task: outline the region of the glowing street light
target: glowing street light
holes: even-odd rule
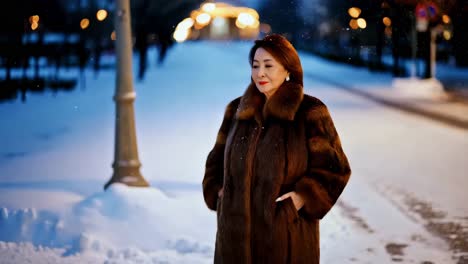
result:
[[[35,30],[39,27],[38,23],[34,22],[31,24],[31,29],[34,31]]]
[[[100,21],[102,21],[107,18],[108,12],[106,11],[107,10],[102,9],[98,10],[96,14],[96,18]]]
[[[194,24],[194,20],[191,18],[186,18],[180,22],[177,26],[176,28],[180,28],[187,29],[191,28]]]
[[[450,40],[452,37],[452,35],[450,31],[446,30],[443,31],[443,36],[445,40]]]
[[[38,15],[32,15],[34,16],[30,16],[29,19],[30,24],[37,23],[39,22],[40,18]]]
[[[202,13],[200,14],[196,17],[196,19],[197,23],[201,25],[206,25],[210,22],[211,18],[212,17],[208,14],[206,13]]]
[[[388,17],[384,17],[382,20],[383,24],[388,27],[391,26],[391,19]]]
[[[30,26],[33,31],[37,29],[39,27],[39,23],[40,17],[38,15],[34,15],[29,17],[29,21],[31,25],[32,26]]]
[[[449,16],[444,14],[442,17],[442,19],[443,23],[448,24],[450,23],[450,17]]]
[[[251,14],[245,13],[240,13],[237,18],[241,24],[243,24],[247,26],[250,26],[254,24],[255,20],[255,19]]]
[[[365,19],[361,18],[359,18],[358,20],[357,18],[357,23],[359,27],[359,28],[364,29],[366,28],[367,24]]]
[[[359,28],[356,18],[355,20],[354,18],[350,20],[349,25],[353,30],[355,30]]]
[[[177,42],[181,42],[185,41],[188,37],[190,33],[190,29],[178,29],[174,31],[173,37]]]
[[[173,38],[178,42],[182,42],[186,40],[189,36],[191,31],[191,28],[194,24],[194,20],[191,18],[186,18],[180,22],[177,26],[176,29],[173,34]]]
[[[88,27],[90,23],[89,19],[85,18],[83,18],[80,22],[80,26],[82,30],[83,28],[83,30],[87,28]]]
[[[256,28],[258,28],[260,25],[259,21],[252,15],[252,14],[243,12],[239,14],[235,23],[238,28],[243,29],[247,27]]]
[[[215,10],[216,8],[216,4],[214,3],[205,3],[204,5],[203,3],[202,10],[205,12],[209,13]]]
[[[238,28],[243,29],[247,27],[247,25],[246,25],[242,23],[241,23],[239,19],[237,19],[235,23],[235,24]]]
[[[356,18],[358,18],[361,13],[361,9],[356,7],[352,7],[348,9],[348,13],[351,17]]]

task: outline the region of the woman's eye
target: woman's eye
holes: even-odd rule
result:
[[[271,65],[265,65],[266,68],[271,68],[273,66]]]
[[[252,66],[252,68],[256,69],[260,66],[257,65],[253,65],[255,66]]]

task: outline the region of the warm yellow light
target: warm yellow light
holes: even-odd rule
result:
[[[351,28],[355,30],[356,29],[358,29],[358,25],[357,20],[353,18],[353,19],[350,20],[349,25]]]
[[[186,40],[188,38],[191,31],[191,28],[194,24],[194,20],[191,18],[186,18],[180,22],[177,26],[176,29],[173,34],[173,38],[178,42],[182,42]]]
[[[251,14],[247,13],[240,13],[238,16],[237,20],[238,20],[240,24],[243,24],[245,28],[245,26],[251,26],[255,23],[255,19]],[[237,25],[237,21],[236,22]]]
[[[176,28],[184,29],[188,29],[192,27],[194,24],[194,20],[191,18],[186,18],[180,22],[177,26]]]
[[[382,19],[384,25],[387,26],[391,26],[391,19],[388,17],[384,17],[383,20]]]
[[[451,21],[449,16],[444,14],[442,17],[442,21],[446,24],[450,23],[450,21]]]
[[[205,3],[204,5],[203,3],[202,9],[203,11],[208,13],[214,11],[216,8],[216,4],[214,3]]]
[[[111,40],[115,41],[116,39],[116,32],[115,31],[116,30],[112,31],[111,36],[110,35]]]
[[[352,7],[348,9],[348,13],[351,17],[356,18],[358,18],[361,13],[361,9],[360,9],[356,7]]]
[[[198,30],[202,29],[205,25],[201,25],[197,23],[194,25],[194,28]]]
[[[37,23],[39,22],[40,18],[38,15],[32,15],[34,16],[30,16],[29,19],[30,24]]]
[[[200,14],[196,17],[196,19],[197,23],[202,25],[206,25],[210,22],[211,18],[212,17],[208,14],[206,13],[202,13]]]
[[[260,22],[259,21],[255,19],[254,23],[252,24],[254,25],[249,26],[253,28],[258,28],[260,26]]]
[[[33,22],[31,25],[31,28],[33,31],[37,29],[39,25],[38,24],[37,22]]]
[[[190,32],[190,29],[176,29],[173,35],[173,37],[177,42],[181,42],[185,41],[188,37]]]
[[[80,21],[80,25],[81,29],[85,29],[89,26],[90,22],[89,19],[85,18],[84,18]]]
[[[106,11],[107,10],[102,9],[98,10],[96,14],[96,18],[100,21],[102,21],[107,18],[108,12]]]
[[[364,29],[366,28],[367,24],[365,19],[361,18],[359,18],[358,20],[357,18],[357,23],[359,27],[359,28]]]
[[[241,23],[239,19],[237,19],[235,23],[235,24],[238,28],[243,29],[247,27],[247,25],[246,25],[242,23]]]
[[[449,40],[452,38],[452,35],[450,31],[446,30],[445,31],[444,29],[443,34],[444,39]]]

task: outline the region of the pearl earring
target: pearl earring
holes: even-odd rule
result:
[[[288,75],[285,80],[287,81],[291,80],[290,79],[289,75]]]

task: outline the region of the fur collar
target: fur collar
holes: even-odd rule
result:
[[[294,120],[295,115],[303,99],[303,87],[298,84],[290,82],[284,82],[268,101],[266,101],[266,97],[257,89],[254,83],[250,84],[244,94],[241,98],[239,106],[236,113],[236,118],[240,120],[246,120],[254,118],[260,123],[270,117],[274,117],[283,120],[287,120],[291,121]]]

